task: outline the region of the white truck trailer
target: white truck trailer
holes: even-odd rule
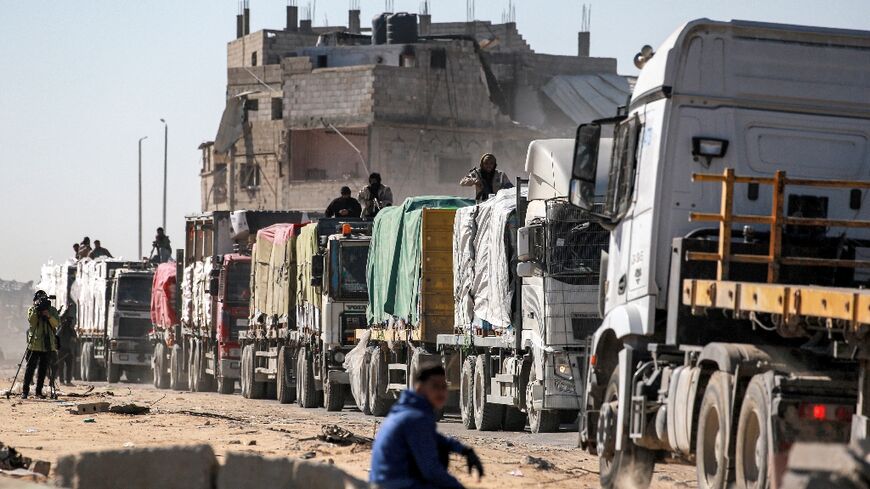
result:
[[[578,130],[570,201],[597,214],[611,233],[604,298],[604,319],[593,340],[581,437],[582,445],[600,457],[600,485],[607,487],[647,487],[656,460],[680,460],[695,464],[700,488],[780,488],[789,446],[798,441],[844,441],[866,438],[870,419],[870,377],[867,336],[870,323],[866,274],[870,210],[865,200],[870,184],[870,32],[735,21],[717,22],[703,19],[690,22],[673,33],[655,53],[646,46],[635,59],[642,69],[627,109],[614,119],[581,126]],[[616,125],[603,209],[594,208],[600,133]]]

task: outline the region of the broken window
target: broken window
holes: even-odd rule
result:
[[[447,59],[446,49],[441,48],[431,50],[430,55],[430,68],[437,69],[446,69]]]
[[[443,156],[438,156],[438,165],[439,183],[458,183],[461,178],[466,175],[470,168],[474,167],[473,163],[467,157]]]
[[[211,190],[213,203],[218,204],[226,202],[227,198],[227,190],[226,186],[227,174],[227,165],[224,163],[217,163],[214,170]]]
[[[272,111],[271,120],[279,120],[283,118],[283,99],[279,97],[271,98],[271,113]]]
[[[258,99],[246,99],[245,102],[245,110],[250,111],[258,111],[259,109],[259,103]]]
[[[413,46],[406,46],[402,53],[400,54],[400,58],[399,63],[401,67],[416,67],[416,58],[415,51]]]
[[[258,188],[260,184],[260,168],[258,164],[241,164],[240,166],[239,183],[241,188],[250,190]]]
[[[257,66],[257,52],[255,51],[251,53],[251,66]]]
[[[328,65],[328,56],[326,55],[318,55],[317,58],[317,68],[326,68]]]

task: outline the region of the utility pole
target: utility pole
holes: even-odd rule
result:
[[[148,138],[148,136],[140,138],[138,142],[138,255],[137,260],[141,259],[143,255],[142,252],[142,141]]]
[[[167,199],[167,180],[168,158],[168,125],[162,117],[160,120],[164,125],[164,164],[163,187],[163,203],[162,222],[162,226],[166,231]]]

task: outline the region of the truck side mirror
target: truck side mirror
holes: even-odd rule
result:
[[[593,123],[580,125],[577,131],[575,139],[575,147],[573,161],[572,177],[570,182],[569,199],[572,204],[584,210],[593,211],[600,138],[601,126]]]
[[[314,255],[311,260],[312,276],[318,278],[318,279],[322,278],[324,271],[324,255]]]

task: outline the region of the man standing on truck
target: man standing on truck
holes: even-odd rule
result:
[[[172,249],[170,240],[162,227],[157,227],[155,239],[152,244],[152,252],[156,252],[152,259],[158,263],[163,263],[168,261],[172,254]]]
[[[514,187],[505,173],[497,170],[497,159],[492,153],[486,153],[481,157],[479,168],[474,168],[464,177],[460,180],[460,186],[474,186],[476,190],[475,200],[479,203],[487,200],[490,195],[496,194],[500,190]]]
[[[332,201],[326,209],[325,214],[327,218],[340,217],[356,217],[361,216],[362,208],[359,202],[355,199],[351,197],[351,190],[347,185],[340,188],[340,196]]]
[[[107,249],[102,247],[100,240],[94,240],[94,249],[90,252],[89,256],[92,260],[100,257],[104,257],[113,258],[112,254]]]
[[[36,388],[36,395],[41,398],[45,397],[42,391],[47,370],[50,365],[52,353],[56,351],[56,331],[59,324],[59,317],[58,312],[51,304],[48,296],[43,290],[38,290],[34,296],[33,305],[28,309],[27,316],[30,327],[27,333],[27,362],[24,377],[24,383],[22,389],[22,399],[28,398],[34,373],[37,373]]]
[[[393,202],[393,196],[390,187],[382,185],[381,177],[379,173],[374,172],[369,175],[369,185],[364,188],[359,192],[358,199],[362,207],[361,217],[368,220],[372,220],[382,208],[392,206]]]
[[[440,365],[420,370],[414,380],[414,390],[405,390],[384,421],[374,440],[369,481],[376,489],[437,488],[460,488],[464,487],[447,470],[449,452],[465,455],[469,474],[474,468],[478,473],[478,478],[483,476],[482,463],[472,448],[465,446],[455,439],[446,437],[437,432],[435,411],[443,408],[447,400],[448,392],[445,369]]]
[[[85,236],[79,246],[77,253],[77,259],[82,259],[87,258],[92,250],[90,243],[90,238]]]

